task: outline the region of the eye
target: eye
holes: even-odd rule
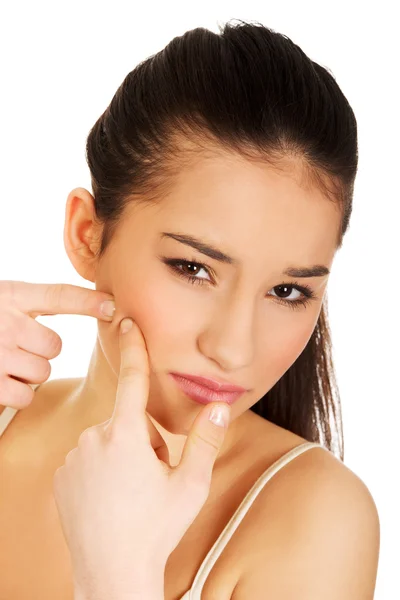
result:
[[[196,285],[197,284],[202,285],[210,280],[206,279],[203,277],[198,277],[198,272],[203,270],[208,273],[210,273],[211,269],[205,265],[197,262],[191,261],[187,261],[183,259],[162,259],[172,270],[180,276],[187,280],[191,283]],[[189,273],[185,272],[185,269],[189,269]],[[183,269],[179,268],[183,266]]]
[[[177,274],[192,284],[197,285],[203,285],[211,280],[196,276],[203,270],[209,274],[212,270],[204,264],[193,261],[189,261],[182,259],[174,259],[160,258],[166,264]],[[307,285],[301,285],[295,282],[283,283],[271,289],[278,290],[278,294],[286,295],[288,291],[296,290],[300,293],[300,297],[290,300],[276,296],[278,303],[288,306],[292,309],[296,309],[302,307],[306,308],[311,301],[318,299],[311,288]],[[186,268],[189,269],[189,273],[184,272]],[[184,267],[182,270],[180,267]]]
[[[278,297],[278,299],[282,304],[289,305],[289,307],[293,309],[298,308],[302,305],[305,309],[310,301],[316,299],[315,295],[311,288],[307,285],[301,286],[296,282],[294,283],[283,283],[271,289],[280,291],[277,293],[282,293],[286,296],[288,289],[290,295],[294,289],[300,293],[300,297],[291,300],[283,299]]]

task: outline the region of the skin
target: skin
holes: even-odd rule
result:
[[[71,405],[77,421],[88,411],[97,416],[92,422],[102,422],[111,417],[116,396],[120,363],[118,328],[123,317],[131,317],[136,321],[145,339],[150,363],[150,388],[146,411],[167,444],[171,465],[178,464],[190,427],[202,407],[185,396],[167,374],[172,371],[220,377],[249,389],[232,407],[230,425],[215,465],[216,470],[250,436],[254,415],[249,410],[282,376],[303,351],[317,323],[329,276],[298,279],[300,285],[310,285],[317,299],[295,310],[279,302],[276,286],[295,283],[296,279],[282,274],[285,267],[321,264],[330,268],[335,254],[340,212],[316,187],[304,188],[298,164],[286,162],[284,172],[279,172],[266,165],[219,152],[214,158],[197,160],[196,167],[182,170],[171,191],[159,205],[136,206],[130,202],[109,247],[101,260],[95,258],[101,227],[95,220],[93,197],[85,188],[75,188],[68,196],[65,218],[64,239],[66,251],[76,271],[85,279],[95,284],[97,290],[111,294],[115,298],[116,310],[112,323],[98,322],[98,334],[87,374],[75,388]],[[238,266],[223,264],[173,239],[158,239],[162,231],[188,234],[206,240],[239,261]],[[211,271],[181,267],[185,272],[205,281],[204,285],[191,285],[160,260],[159,256],[205,264]],[[288,297],[292,301],[302,295],[293,288]]]
[[[229,408],[224,425],[209,421],[210,407],[206,405],[195,420],[194,428],[190,431],[179,468],[170,468],[150,444],[147,419],[144,408],[147,402],[149,381],[147,350],[138,326],[129,319],[124,319],[121,326],[130,325],[130,330],[121,329],[119,338],[121,366],[114,411],[110,420],[85,430],[80,437],[78,446],[67,455],[63,466],[56,471],[54,478],[54,493],[64,533],[72,558],[74,573],[75,600],[97,600],[120,597],[156,599],[164,598],[164,571],[168,559],[202,508],[208,496],[214,462],[224,438],[229,420]],[[164,516],[164,526],[160,527],[159,514]],[[118,513],[114,513],[117,499]],[[111,515],[110,520],[105,519],[105,515]]]

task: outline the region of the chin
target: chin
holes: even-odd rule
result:
[[[148,405],[148,413],[154,422],[155,426],[159,429],[161,434],[163,430],[172,435],[180,435],[187,436],[191,428],[196,415],[190,417],[190,413],[186,412],[186,413],[182,410],[178,411],[173,409],[170,411],[160,410],[159,405],[157,411],[152,411]]]

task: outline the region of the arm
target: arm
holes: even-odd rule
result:
[[[136,573],[133,569],[129,579],[132,581],[132,587],[127,590],[121,588],[121,583],[115,579],[109,586],[104,584],[96,590],[92,590],[89,585],[84,591],[74,580],[74,593],[73,600],[165,600],[164,587],[165,571],[165,567],[161,568],[155,565],[151,569],[151,576],[149,570],[142,569]],[[101,588],[101,593],[98,592]]]
[[[257,551],[252,552],[249,562],[234,590],[231,600],[274,600],[346,600],[373,600],[378,566],[380,538],[380,527],[377,508],[367,486],[353,473],[345,467],[331,476],[321,473],[320,482],[316,484],[315,472],[312,479],[306,474],[302,481],[303,492],[293,501],[286,492],[280,497],[284,507],[281,517],[276,519],[276,525],[271,525],[274,515],[269,514],[262,517],[261,531],[256,542]]]
[[[74,600],[145,600],[165,600],[164,589],[164,582],[160,582],[157,586],[154,581],[146,587],[142,587],[142,591],[138,591],[130,593],[121,593],[117,592],[113,593],[106,593],[104,597],[100,599],[97,595],[86,594],[78,590],[75,591],[74,596]]]

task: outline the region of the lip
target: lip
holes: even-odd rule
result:
[[[207,404],[211,402],[224,402],[231,405],[247,390],[240,389],[243,391],[217,391],[186,378],[174,373],[170,373],[171,376],[182,391],[193,400],[201,404]]]
[[[240,386],[234,385],[222,380],[219,380],[215,378],[212,378],[176,372],[171,374],[176,376],[191,381],[209,389],[218,392],[231,392],[242,393],[247,391],[246,389]]]

